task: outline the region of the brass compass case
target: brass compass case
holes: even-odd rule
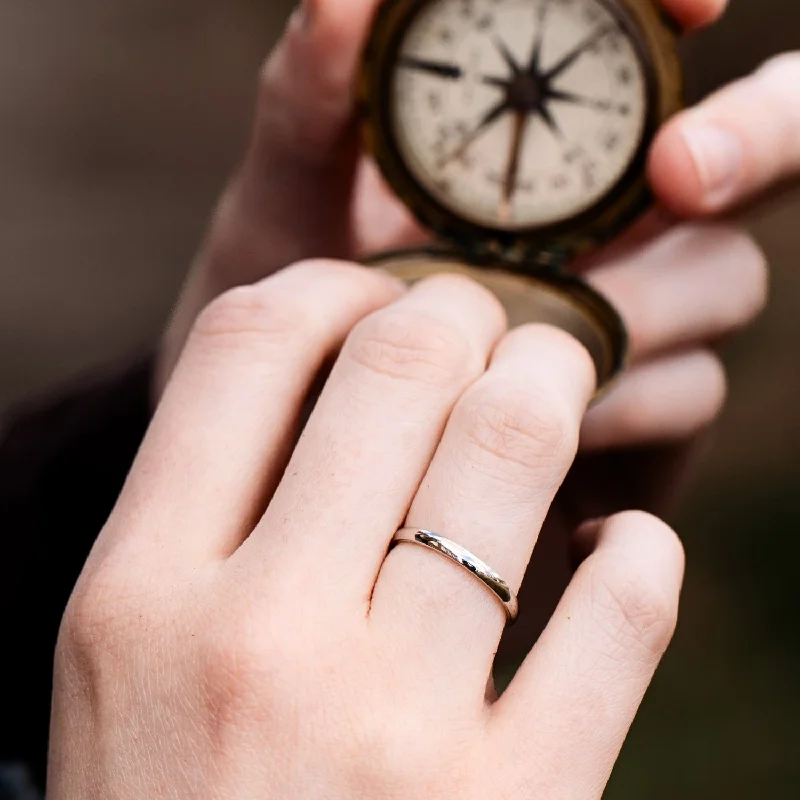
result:
[[[454,0],[385,0],[377,13],[364,56],[359,89],[365,125],[365,142],[388,183],[421,223],[447,245],[445,249],[388,254],[373,260],[410,281],[440,271],[467,272],[494,291],[507,306],[512,324],[539,320],[563,327],[584,343],[595,361],[600,387],[608,383],[625,364],[626,338],[623,322],[607,301],[564,269],[573,258],[618,235],[650,205],[650,196],[645,177],[647,153],[659,126],[683,106],[682,76],[677,51],[677,32],[655,0],[583,0],[582,7],[598,6],[635,54],[645,96],[641,133],[623,170],[592,203],[573,214],[532,225],[510,225],[501,219],[476,219],[436,194],[415,175],[399,138],[395,86],[409,32],[431,8]],[[523,80],[534,80],[517,65],[507,49],[503,55],[514,73],[505,81],[486,75],[481,79],[512,97]],[[579,7],[581,0],[531,0],[530,14],[546,6]],[[483,0],[483,7],[524,6],[524,0]],[[539,97],[539,110],[555,136],[563,136]],[[567,93],[544,85],[541,74],[536,92],[550,91],[557,100],[567,99]],[[454,65],[436,65],[443,78],[453,78],[459,68]],[[503,50],[503,36],[511,32],[499,30],[493,40]],[[460,10],[470,5],[471,0],[461,0]],[[534,112],[534,105],[517,115]]]

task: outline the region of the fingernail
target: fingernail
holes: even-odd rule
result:
[[[741,141],[730,131],[712,124],[699,122],[685,126],[683,130],[683,138],[694,162],[703,187],[706,204],[713,207],[722,205],[735,194],[742,170],[743,152]]]

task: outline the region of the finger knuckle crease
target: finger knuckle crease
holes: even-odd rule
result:
[[[526,393],[514,388],[506,388],[476,392],[468,406],[466,432],[469,441],[479,449],[497,458],[518,463],[525,468],[534,468],[572,457],[577,447],[578,425],[572,421],[553,399],[539,394]]]
[[[218,347],[239,349],[271,343],[286,344],[290,336],[312,332],[314,328],[312,311],[309,304],[298,297],[297,293],[284,291],[268,285],[257,285],[233,289],[213,301],[201,314],[195,326],[195,336],[214,343]]]
[[[392,378],[430,384],[450,383],[463,380],[465,376],[477,372],[478,365],[465,337],[451,325],[427,315],[402,311],[388,311],[375,314],[358,326],[349,343],[350,356],[355,362],[373,372]]]
[[[670,643],[677,624],[677,603],[664,593],[659,591],[643,578],[624,574],[615,576],[609,575],[595,580],[593,603],[596,614],[604,626],[606,633],[616,646],[627,651],[642,650],[651,658],[660,658]]]

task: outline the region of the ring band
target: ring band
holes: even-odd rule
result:
[[[517,620],[519,608],[518,599],[506,581],[483,561],[456,543],[430,531],[416,528],[402,528],[394,537],[392,545],[407,543],[419,545],[439,553],[460,566],[481,581],[500,601],[505,611],[509,625]]]

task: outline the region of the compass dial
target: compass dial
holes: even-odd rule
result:
[[[641,149],[648,116],[648,73],[635,43],[607,0],[432,0],[421,6],[403,35],[391,90],[392,123],[399,151],[415,179],[447,210],[483,227],[512,231],[556,225],[587,211],[616,187]]]

